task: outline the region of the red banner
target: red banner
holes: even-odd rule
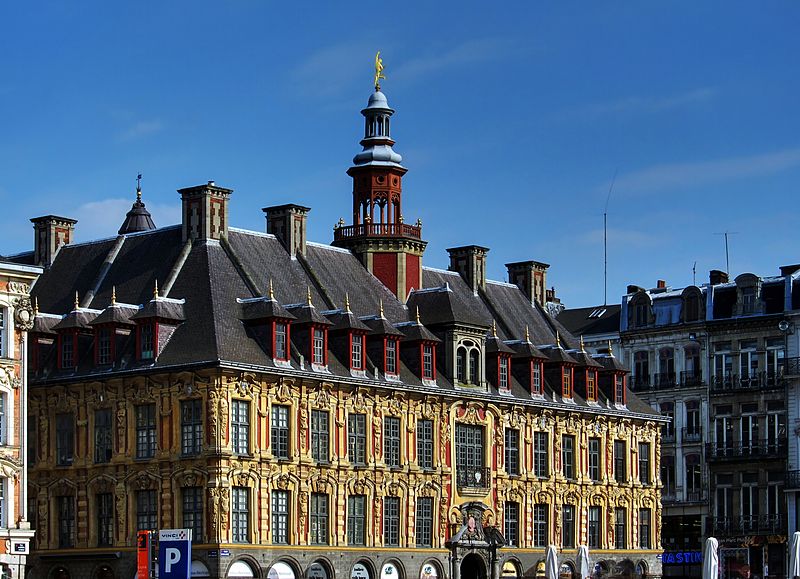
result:
[[[137,535],[137,565],[138,579],[150,579],[150,531],[139,531]]]

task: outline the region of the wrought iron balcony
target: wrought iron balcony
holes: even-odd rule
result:
[[[671,424],[669,429],[665,428],[662,428],[662,432],[661,441],[663,443],[674,443],[676,439],[675,434],[674,428]]]
[[[707,497],[705,492],[701,490],[695,491],[686,491],[686,497],[685,502],[690,503],[702,503],[706,501]]]
[[[676,373],[672,372],[667,373],[660,373],[654,374],[653,379],[655,389],[669,389],[677,387]]]
[[[707,461],[718,460],[745,459],[760,458],[785,458],[788,453],[788,442],[785,437],[777,440],[768,440],[764,439],[753,441],[749,443],[733,442],[725,444],[719,443],[706,443],[706,457]]]
[[[782,371],[778,373],[765,371],[747,375],[716,375],[712,377],[710,386],[711,392],[715,394],[738,391],[754,391],[756,390],[785,387],[786,379]]]
[[[768,535],[785,534],[787,526],[786,516],[778,514],[773,514],[769,515],[721,518],[717,517],[707,519],[706,534],[723,537],[726,536],[748,534],[764,534]]]
[[[682,371],[680,374],[680,383],[681,387],[687,387],[685,388],[703,386],[704,382],[702,376],[702,372],[698,371]]]
[[[647,374],[643,375],[635,375],[631,376],[630,381],[631,386],[634,391],[642,391],[651,389],[651,385],[650,376]]]
[[[364,237],[403,237],[417,239],[421,239],[421,227],[416,225],[410,225],[402,223],[364,223],[357,225],[337,226],[334,230],[334,241],[353,238]]]
[[[489,467],[469,467],[457,466],[457,485],[459,489],[468,488],[486,490],[490,488],[491,476],[491,472]]]
[[[681,440],[685,443],[692,443],[701,442],[703,437],[702,430],[698,427],[694,428],[686,427],[682,427],[682,431]]]

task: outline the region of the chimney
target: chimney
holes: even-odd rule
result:
[[[227,236],[228,228],[228,201],[233,190],[215,186],[214,181],[208,181],[208,184],[178,190],[182,200],[182,221],[183,241],[190,239],[194,240],[219,239]]]
[[[474,245],[460,247],[447,249],[450,256],[450,263],[449,270],[458,272],[475,294],[477,294],[479,288],[484,290],[486,279],[486,255],[490,249]]]
[[[57,249],[62,245],[71,244],[74,240],[74,231],[77,220],[50,215],[30,219],[34,226],[35,235],[34,244],[34,264],[48,268],[52,263]]]
[[[305,256],[306,244],[307,214],[310,208],[292,204],[275,206],[262,208],[265,215],[267,224],[267,232],[276,236],[293,259],[299,253]]]
[[[658,281],[657,279],[657,289],[665,290],[667,286],[666,281],[664,280],[659,279]]]
[[[728,283],[729,279],[728,273],[720,270],[711,270],[709,274],[709,280],[711,285],[714,285]]]
[[[509,283],[517,285],[529,300],[533,303],[534,301],[543,306],[548,301],[552,301],[547,299],[546,280],[546,274],[549,264],[530,260],[532,261],[528,261],[509,263],[505,264],[508,272]]]

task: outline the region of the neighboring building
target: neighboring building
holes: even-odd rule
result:
[[[21,578],[25,576],[25,565],[34,533],[31,528],[28,517],[28,487],[27,460],[29,447],[27,438],[28,428],[27,406],[28,388],[26,361],[27,332],[32,328],[34,315],[30,300],[30,287],[42,271],[40,267],[22,265],[0,258],[0,540],[0,577]]]
[[[134,574],[134,538],[138,529],[192,528],[195,573],[219,577],[469,579],[535,575],[549,543],[559,546],[562,571],[574,571],[578,545],[587,544],[600,574],[661,573],[659,454],[662,419],[626,389],[627,371],[613,355],[592,356],[539,305],[538,262],[511,263],[518,285],[486,280],[487,249],[476,245],[449,249],[452,272],[424,267],[421,223],[407,224],[401,207],[403,167],[389,135],[390,109],[381,91],[369,98],[362,152],[354,158],[352,223],[336,226],[333,247],[306,241],[307,206],[285,205],[266,208],[267,233],[238,230],[228,224],[232,191],[210,183],[181,190],[182,224],[155,230],[135,205],[136,231],[123,226],[117,238],[64,246],[50,254],[38,241],[71,234],[75,222],[50,216],[39,220],[36,250],[15,260],[37,260],[50,266],[33,289],[40,307],[31,336],[31,417],[37,450],[29,490],[36,505],[37,547],[30,576],[45,578],[131,578]]]
[[[746,560],[757,575],[785,576],[787,529],[786,485],[788,392],[796,388],[796,364],[786,365],[789,319],[800,302],[796,268],[783,269],[780,276],[762,278],[746,273],[729,282],[727,274],[712,270],[708,284],[673,291],[662,282],[652,291],[631,286],[622,303],[621,336],[625,362],[632,369],[631,388],[671,421],[662,434],[661,469],[663,513],[664,576],[700,576],[699,552],[705,537],[714,536],[719,540],[723,555]],[[736,572],[732,563],[728,573]]]
[[[580,336],[588,352],[600,354],[609,353],[609,347],[616,357],[622,358],[622,353],[619,330],[621,306],[617,304],[578,308],[570,308],[562,310],[557,316],[557,320],[575,336]]]

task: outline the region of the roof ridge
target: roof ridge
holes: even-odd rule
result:
[[[242,228],[232,227],[227,228],[229,232],[233,231],[233,232],[260,237],[272,239],[277,239],[277,237],[273,234],[262,232],[255,231]]]
[[[312,246],[341,253],[348,254],[352,255],[352,252],[348,249],[336,247],[331,245],[317,242],[307,241],[306,244]]]

